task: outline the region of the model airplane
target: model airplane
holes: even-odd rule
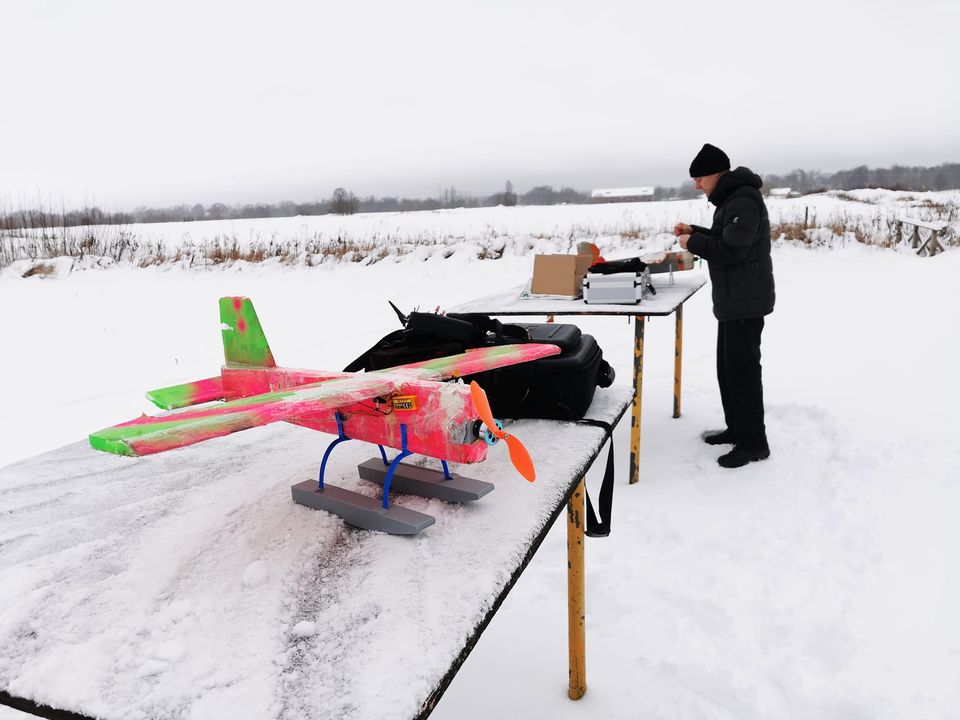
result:
[[[492,490],[494,485],[450,473],[446,462],[473,463],[484,460],[488,446],[504,439],[514,466],[528,481],[536,478],[532,460],[521,442],[494,419],[484,391],[474,382],[469,386],[444,381],[560,353],[558,346],[546,344],[505,345],[469,350],[465,353],[362,374],[278,368],[250,299],[241,297],[220,298],[220,313],[225,362],[219,376],[147,392],[148,398],[161,409],[172,410],[219,401],[226,401],[154,417],[149,415],[96,432],[88,437],[93,448],[117,454],[138,456],[167,451],[272,422],[283,421],[337,435],[323,456],[318,481],[305,481],[292,487],[294,501],[333,512],[355,526],[398,534],[413,534],[434,523],[434,517],[389,504],[390,488],[456,502],[474,500]],[[383,483],[382,501],[323,482],[326,465],[334,446],[351,438],[379,444],[381,456],[359,466],[361,478]],[[420,454],[441,460],[442,472],[401,463],[410,454]],[[384,445],[401,451],[391,463],[387,458]]]

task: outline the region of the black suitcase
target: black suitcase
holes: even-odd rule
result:
[[[405,327],[388,334],[344,368],[345,372],[369,371],[386,369],[391,367],[463,353],[468,349],[514,342],[529,342],[526,331],[518,325],[504,325],[484,315],[474,314],[456,314],[444,315],[415,312],[405,315],[396,310]]]
[[[553,323],[527,324],[502,324],[484,315],[468,314],[443,316],[425,313],[413,313],[400,317],[407,327],[389,334],[347,366],[344,371],[376,370],[462,352],[469,348],[513,343],[538,342],[555,344],[561,349],[561,354],[466,377],[465,381],[476,380],[486,392],[494,415],[499,418],[538,418],[571,420],[583,418],[597,387],[608,387],[614,380],[614,371],[602,357],[602,352],[594,338],[581,332],[576,325]]]
[[[591,335],[583,335],[576,325],[550,323],[546,324],[521,324],[528,332],[530,341],[556,344],[561,350],[560,354],[478,375],[474,378],[486,390],[494,414],[501,418],[536,418],[573,420],[583,418],[590,405],[597,387],[608,387],[614,380],[614,370],[603,359],[600,347]]]
[[[580,329],[577,325],[557,323],[518,323],[513,326],[522,328],[525,332],[529,342],[556,344],[560,348],[562,353],[570,352],[577,346],[582,337]]]

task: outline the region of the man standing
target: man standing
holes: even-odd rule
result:
[[[678,222],[673,230],[681,247],[708,261],[714,313],[718,321],[717,373],[726,426],[723,431],[705,435],[703,439],[710,445],[733,444],[733,449],[718,458],[718,463],[725,468],[739,467],[753,461],[766,459],[770,453],[765,430],[760,348],[765,316],[773,312],[775,297],[769,217],[761,194],[762,178],[743,166],[731,171],[729,158],[722,150],[708,143],[704,145],[691,164],[690,173],[696,185],[716,207],[710,229]]]

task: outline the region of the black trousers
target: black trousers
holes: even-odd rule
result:
[[[761,337],[764,324],[764,317],[750,319],[719,322],[717,346],[717,373],[726,426],[737,435],[738,445],[752,449],[767,448],[767,442],[764,419],[761,356]]]

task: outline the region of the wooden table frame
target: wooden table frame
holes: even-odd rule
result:
[[[568,602],[568,697],[572,700],[580,700],[586,692],[586,643],[585,620],[586,615],[585,560],[585,533],[586,521],[585,502],[586,492],[585,474],[572,487],[566,506],[567,522],[567,580]],[[536,552],[563,506],[561,505],[553,519],[534,543],[517,572],[510,580],[482,625],[478,627],[454,665],[415,720],[424,720],[433,710],[464,660],[475,645],[483,631]]]
[[[568,697],[572,700],[579,700],[586,693],[585,606],[585,555],[584,551],[585,495],[585,480],[580,480],[567,505],[568,615],[568,653],[569,659],[568,684]]]

